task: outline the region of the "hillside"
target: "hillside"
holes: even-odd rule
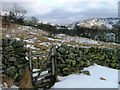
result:
[[[108,43],[94,40],[78,36],[69,36],[65,34],[52,34],[46,31],[44,31],[40,29],[33,27],[20,25],[12,24],[11,25],[9,28],[2,28],[2,32],[1,37],[4,38],[8,38],[20,40],[20,39],[26,42],[26,45],[24,46],[31,48],[32,50],[32,56],[33,54],[32,60],[34,60],[33,68],[37,68],[37,64],[36,66],[37,62],[38,64],[36,56],[34,57],[35,53],[36,54],[39,56],[39,60],[42,62],[46,61],[48,57],[48,52],[49,54],[50,49],[53,45],[60,46],[61,44],[65,44],[69,46],[77,47],[88,48],[92,47],[105,48],[113,49],[120,48],[120,45],[115,43],[110,43],[110,42]]]
[[[39,53],[44,57],[40,58],[43,60],[47,59],[45,58],[50,48],[54,45],[58,45],[58,46],[62,44],[66,44],[74,46],[86,47],[87,48],[91,47],[108,48],[115,48],[120,47],[120,45],[119,44],[111,43],[107,43],[94,40],[86,38],[75,36],[74,37],[63,34],[55,34],[51,35],[51,34],[42,30],[32,27],[17,25],[13,24],[9,29],[7,28],[2,28],[2,38],[13,38],[19,40],[19,39],[23,39],[26,43],[26,47],[30,47],[32,49],[33,53]]]
[[[52,34],[64,34],[72,36],[79,36],[92,39],[106,42],[111,42],[120,43],[120,41],[119,37],[120,37],[118,33],[119,33],[119,26],[120,18],[97,18],[85,19],[85,20],[73,23],[67,26],[63,25],[53,24],[43,21],[41,21],[34,17],[33,19],[31,16],[31,19],[25,18],[20,18],[18,19],[17,15],[15,19],[12,15],[13,14],[11,14],[6,11],[1,11],[0,14],[1,18],[3,22],[3,27],[5,27],[5,25],[11,23],[16,24],[33,27],[40,29],[46,32],[48,32]]]
[[[116,25],[120,22],[120,18],[90,18],[92,19],[87,19],[82,21],[73,23],[74,24],[69,25],[69,27],[72,26],[71,28],[72,28],[76,25],[80,26],[81,27],[89,28],[93,28],[97,29],[95,28],[104,29],[111,29],[115,28]]]
[[[108,43],[94,40],[78,36],[71,36],[64,34],[52,34],[46,31],[44,31],[40,29],[28,26],[25,26],[12,24],[10,28],[2,28],[2,37],[5,38],[11,38],[22,39],[27,42],[27,44],[38,44],[41,46],[46,46],[46,47],[54,45],[59,45],[65,43],[67,43],[71,45],[77,45],[77,44],[82,47],[84,46],[89,47],[93,47],[91,46],[95,47],[96,46],[102,48],[114,48],[114,46],[119,46],[119,44],[112,43]],[[36,48],[38,48],[40,47],[37,47],[37,45],[36,46]],[[107,46],[108,44],[109,46],[109,47]]]

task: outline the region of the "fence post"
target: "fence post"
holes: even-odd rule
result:
[[[56,63],[57,65],[56,60],[56,47],[54,45],[51,50],[51,54],[52,58],[51,56],[52,64],[52,74],[55,75],[56,73]]]
[[[40,67],[39,56],[37,56],[38,67],[36,68],[40,69]]]
[[[29,49],[28,47],[28,54],[29,66],[30,70],[32,70],[32,57],[31,52],[32,52],[30,47]]]

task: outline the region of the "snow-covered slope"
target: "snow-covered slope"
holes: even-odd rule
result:
[[[76,25],[81,27],[92,28],[101,28],[99,29],[104,28],[112,29],[114,26],[115,25],[119,23],[120,23],[120,18],[94,18],[90,19],[87,19],[80,22],[76,22],[69,26],[73,26],[70,28],[72,28]]]
[[[9,12],[5,10],[4,11],[0,11],[0,15],[3,16],[8,16],[9,14]]]
[[[90,66],[90,67],[84,69],[84,70],[88,70],[90,72],[90,76],[89,76],[82,74],[76,74],[78,75],[73,74],[65,77],[59,77],[57,78],[61,81],[59,82],[58,82],[51,88],[118,88],[119,81],[118,80],[118,70],[113,69],[102,66],[97,65],[95,64],[94,66]]]

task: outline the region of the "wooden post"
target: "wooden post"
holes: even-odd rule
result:
[[[30,70],[32,70],[32,57],[31,52],[31,48],[28,48],[28,53],[29,65]]]
[[[31,51],[32,53],[31,48],[28,48],[28,54],[29,66],[29,72],[32,72],[28,74],[32,74],[29,76],[31,76],[31,80],[32,84],[33,84],[32,80],[33,82],[33,77],[32,70],[33,72],[32,63],[32,56]]]
[[[56,48],[57,47],[53,46],[51,51],[52,55],[51,53],[52,66],[52,74],[55,75],[56,73]]]
[[[57,58],[56,60],[57,56],[56,45],[55,47],[55,61],[54,59],[55,67],[55,76],[57,79],[57,73],[58,75],[57,68]]]
[[[38,64],[37,63],[38,67],[36,68],[40,69],[39,57],[40,56],[37,56],[37,60]]]

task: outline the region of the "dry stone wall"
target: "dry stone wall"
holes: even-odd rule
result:
[[[84,48],[76,47],[68,46],[64,44],[62,45],[61,46],[57,48],[57,62],[58,74],[62,76],[64,76],[74,73],[81,73],[84,68],[92,65],[95,63],[100,65],[105,66],[116,69],[120,69],[119,64],[120,49],[118,48],[114,49],[98,48],[90,47],[92,48]]]
[[[3,73],[2,71],[3,76],[6,75],[10,77],[15,80],[15,81],[18,85],[20,81],[21,80],[25,70],[26,66],[28,66],[28,62],[25,57],[26,57],[27,48],[25,46],[25,41],[24,43],[21,39],[21,41],[17,41],[16,39],[2,39],[2,67]]]

